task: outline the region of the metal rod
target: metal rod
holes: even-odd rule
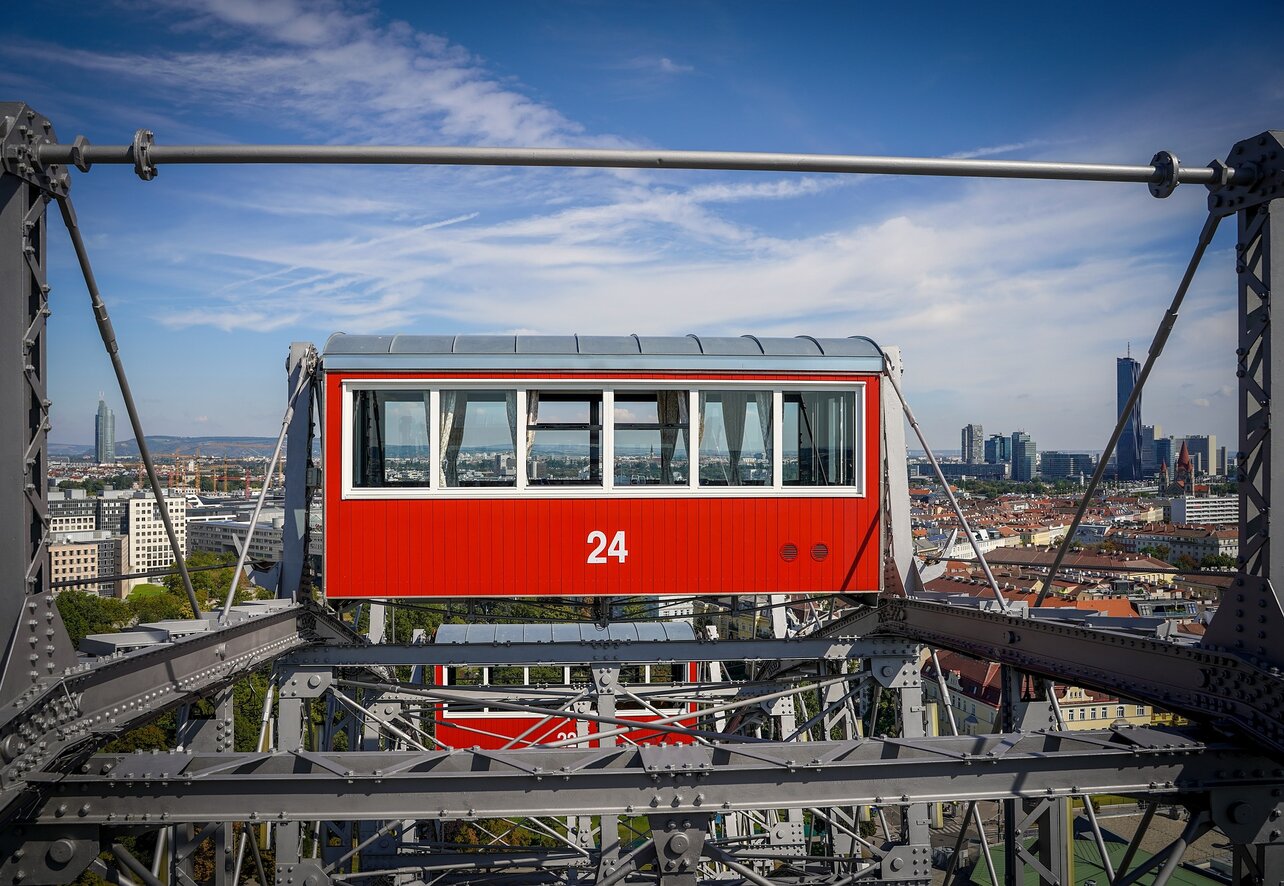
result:
[[[50,588],[64,588],[84,586],[133,578],[145,578],[160,577],[179,574],[179,569],[160,569],[140,572],[126,573],[117,573],[82,579],[73,579],[51,582]],[[230,568],[235,564],[228,562],[218,564],[194,567],[188,567],[188,573]]]
[[[552,721],[556,717],[560,719],[559,714],[565,711],[570,706],[581,700],[589,693],[589,689],[586,688],[573,697],[567,700],[559,710],[555,712],[551,711],[540,720],[533,724],[517,736],[511,739],[501,746],[500,750],[506,750],[514,747],[529,735]],[[538,739],[534,742],[525,742],[529,746],[538,743]]]
[[[264,865],[258,840],[255,830],[256,825],[250,823],[246,823],[245,831],[249,836],[249,843],[253,860],[255,864],[256,870],[261,886],[269,886],[269,882],[266,876]]]
[[[1173,566],[1129,566],[1121,564],[1112,564],[1107,567],[1093,567],[1077,566],[1069,567],[1070,571],[1089,573],[1147,573],[1223,577],[1233,577],[1240,574],[1236,572],[1221,570],[1185,569]],[[1036,570],[1048,570],[1051,564],[1006,560],[1001,556],[992,561],[994,567],[1000,567]],[[928,556],[924,560],[929,564],[940,563],[975,563],[973,558]],[[1004,549],[998,548],[996,552]]]
[[[1089,822],[1096,846],[1102,861],[1102,865],[1109,881],[1113,882],[1116,875],[1106,847],[1105,840],[1089,795],[1084,793],[1078,795],[1083,803],[1085,814]],[[1062,731],[1066,730],[1066,722],[1058,699],[1055,693],[1055,683],[1051,680],[1044,680],[1044,689],[1049,700],[1057,729]]]
[[[382,826],[367,838],[324,868],[323,872],[328,875],[337,872],[340,866],[394,828],[402,825],[405,821],[399,818],[388,822]]]
[[[137,409],[119,352],[119,347],[106,306],[102,299],[70,198],[64,194],[57,197],[59,208],[73,245],[91,301],[99,333],[111,361],[130,422],[168,540],[195,618],[201,618],[201,612],[191,579],[186,568],[185,553],[179,544],[143,430]]]
[[[336,164],[631,168],[948,176],[1112,182],[1162,183],[1169,173],[1152,163],[1132,165],[1068,162],[717,151],[634,150],[517,147],[507,148],[436,146],[278,145],[147,145],[140,158],[132,145],[83,145],[78,148],[81,168],[96,164],[133,165],[141,171],[163,164]],[[36,147],[37,161],[42,164],[72,165],[76,148],[71,144],[49,144]],[[1223,179],[1210,167],[1178,168],[1175,181],[1190,184],[1219,184]],[[1251,170],[1231,170],[1230,183],[1251,181]]]
[[[922,447],[968,540],[1003,612],[1009,612],[1009,607],[960,507],[944,474],[895,377],[895,372],[884,372],[902,406],[905,417],[910,424]]]
[[[759,875],[750,868],[738,862],[733,855],[720,847],[705,843],[705,853],[757,886],[774,886],[774,882]]]
[[[1128,869],[1148,829],[1157,809],[1157,803],[1152,802],[1147,808],[1130,842],[1120,863],[1116,877],[1111,879],[1111,886],[1115,886],[1119,879]]]
[[[1178,317],[1179,310],[1203,256],[1218,227],[1220,216],[1210,212],[1200,233],[1196,246],[1171,302],[1160,323],[1147,353],[1147,357],[1125,405],[1121,411],[1111,436],[1102,453],[1074,517],[1063,539],[1035,604],[1040,605],[1051,590],[1056,575],[1067,553],[1094,493],[1103,476],[1109,460],[1136,404],[1153,367],[1161,354]]]
[[[114,842],[111,846],[111,852],[118,862],[123,865],[142,880],[148,886],[162,886],[161,881],[153,875],[151,871],[136,858],[122,845]]]
[[[248,558],[251,542],[270,488],[270,480],[278,462],[292,417],[297,399],[304,387],[310,382],[312,373],[305,365],[301,370],[299,381],[288,401],[281,427],[272,456],[266,470],[263,484],[250,519],[245,540],[242,546],[219,619],[220,623],[225,622],[230,615],[236,588]]]

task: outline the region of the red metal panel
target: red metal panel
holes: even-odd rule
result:
[[[340,375],[330,374],[326,386],[326,591],[329,597],[489,597],[642,594],[740,594],[778,592],[878,591],[879,586],[880,452],[877,376],[851,377],[865,384],[865,497],[800,497],[771,492],[760,497],[719,496],[714,492],[669,498],[614,497],[574,498],[426,498],[399,500],[343,500],[341,464],[342,403]],[[605,564],[588,564],[588,534],[597,529],[611,538],[623,531],[628,554],[623,563],[609,556]],[[763,380],[837,380],[829,376],[753,376]],[[787,542],[799,548],[795,561],[785,563],[779,552]],[[831,553],[819,563],[810,554],[817,542],[827,545]],[[575,378],[575,373],[561,373],[544,377]],[[722,376],[704,372],[699,380]]]

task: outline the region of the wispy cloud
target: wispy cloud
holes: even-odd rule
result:
[[[1013,153],[1047,146],[1051,142],[1041,139],[1031,139],[1029,140],[997,145],[980,147],[947,155],[953,159],[975,159]]]

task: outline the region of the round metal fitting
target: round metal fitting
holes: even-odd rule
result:
[[[134,162],[134,169],[137,175],[144,181],[149,181],[155,178],[158,171],[151,159],[150,150],[154,143],[154,134],[152,130],[139,129],[134,136],[132,147],[132,155]]]
[[[1152,195],[1157,198],[1165,198],[1171,195],[1178,185],[1178,176],[1180,169],[1180,161],[1172,152],[1164,150],[1154,155],[1151,162],[1159,175],[1159,180],[1149,182],[1149,188]]]
[[[69,839],[60,839],[51,844],[48,851],[48,856],[51,861],[57,864],[65,864],[71,861],[75,854],[75,846]]]

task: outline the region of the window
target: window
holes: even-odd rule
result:
[[[699,482],[700,486],[772,486],[772,393],[768,391],[710,391],[700,393]]]
[[[1116,717],[1121,718],[1125,717],[1125,707],[1121,705],[1116,707]]]
[[[441,485],[445,487],[512,487],[516,485],[516,391],[483,391],[443,390],[440,394]]]
[[[785,391],[783,395],[783,484],[787,486],[854,486],[857,482],[855,446],[857,416],[855,392],[849,391]]]
[[[1135,709],[1135,715],[1140,717],[1146,715],[1146,707],[1142,705],[1137,705]]]
[[[526,396],[527,458],[527,480],[530,485],[602,486],[601,415],[602,398],[600,392],[571,392],[529,391]]]
[[[617,487],[637,485],[687,485],[689,481],[690,460],[688,443],[689,425],[689,395],[687,391],[619,391],[614,396],[614,483]]]

